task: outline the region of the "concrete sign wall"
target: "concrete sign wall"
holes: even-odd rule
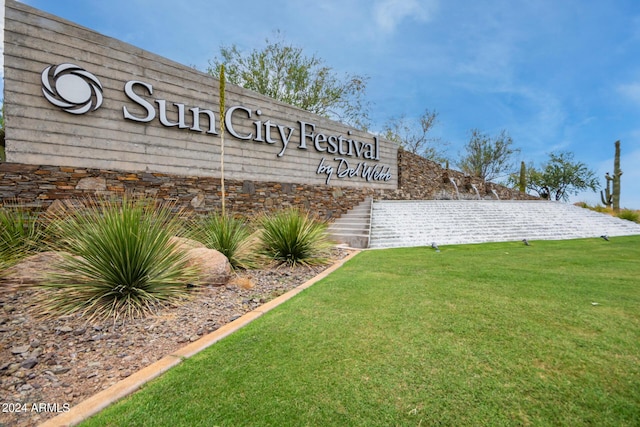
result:
[[[7,162],[15,163],[92,168],[138,172],[157,172],[187,176],[218,177],[220,168],[219,81],[208,75],[14,1],[6,0],[5,25],[5,113]],[[397,146],[387,141],[235,86],[227,85],[226,98],[225,175],[228,179],[296,183],[325,186],[347,186],[389,189],[397,188]]]

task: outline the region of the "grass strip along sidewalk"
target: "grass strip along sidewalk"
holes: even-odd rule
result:
[[[325,279],[229,337],[183,363],[144,387],[141,391],[98,414],[83,425],[107,426],[162,425],[278,426],[503,425],[572,425],[625,426],[640,425],[640,235],[603,240],[537,241],[526,247],[522,242],[441,247],[439,253],[428,247],[363,252]]]

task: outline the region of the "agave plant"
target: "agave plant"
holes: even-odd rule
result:
[[[297,264],[308,265],[324,264],[328,262],[328,250],[333,246],[326,233],[327,223],[312,218],[308,212],[302,212],[296,208],[292,208],[263,216],[259,221],[262,231],[260,238],[263,253],[279,262],[293,266]]]
[[[54,222],[55,230],[60,237],[57,247],[67,252],[57,269],[62,272],[54,274],[45,286],[57,290],[43,302],[44,312],[68,314],[78,312],[91,318],[97,317],[128,318],[146,314],[159,306],[177,301],[187,294],[187,286],[196,276],[196,271],[188,266],[186,252],[180,250],[171,238],[179,228],[178,216],[173,214],[170,206],[160,206],[153,201],[125,196],[121,201],[90,200],[86,209],[72,211]]]
[[[255,243],[246,220],[227,215],[217,213],[208,216],[197,224],[192,234],[193,237],[201,242],[209,248],[217,250],[226,256],[234,269],[243,268],[252,268],[256,266],[256,258],[253,248]]]

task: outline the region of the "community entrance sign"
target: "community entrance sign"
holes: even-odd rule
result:
[[[230,179],[395,189],[397,185],[397,146],[376,136],[327,119],[238,87],[227,85],[226,96],[229,105],[223,118],[218,113],[219,81],[213,77],[81,27],[12,0],[7,0],[5,47],[5,98],[7,125],[7,162],[168,173],[198,176],[218,176],[220,161],[220,120],[224,120],[227,134],[224,157],[226,177]]]

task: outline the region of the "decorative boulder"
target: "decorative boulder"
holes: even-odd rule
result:
[[[229,280],[231,276],[231,266],[226,256],[216,250],[203,247],[188,249],[187,254],[189,260],[188,265],[198,267],[200,276],[199,276],[198,284],[209,285],[221,286],[226,284]]]
[[[206,248],[205,245],[198,241],[182,237],[172,236],[170,239],[170,243],[175,244],[177,249],[187,251],[196,248]]]
[[[62,261],[64,255],[60,252],[48,251],[32,255],[25,258],[20,262],[5,271],[3,279],[4,285],[8,287],[11,286],[16,287],[39,284],[45,281],[48,273],[54,271],[52,266]]]

